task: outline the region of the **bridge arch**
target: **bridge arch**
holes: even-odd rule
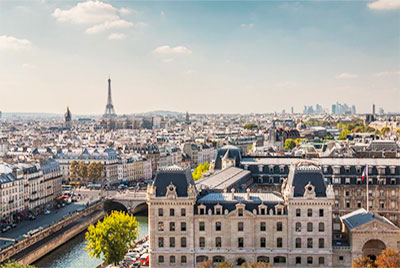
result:
[[[148,215],[148,206],[146,202],[142,202],[142,203],[137,204],[135,207],[130,209],[130,213],[133,215],[137,215],[139,214],[144,215]]]
[[[104,211],[108,214],[112,212],[113,211],[123,211],[127,213],[129,212],[129,211],[125,205],[117,201],[112,200],[108,199],[109,200],[105,200],[104,205]]]

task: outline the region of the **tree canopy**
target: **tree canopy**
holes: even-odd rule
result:
[[[357,258],[353,260],[352,264],[352,268],[396,268],[400,267],[400,253],[397,251],[391,248],[386,248],[388,249],[383,250],[379,256],[378,255],[376,261],[374,261],[367,257],[366,256]]]
[[[259,127],[255,124],[253,123],[246,123],[244,126],[245,129],[255,129]]]
[[[72,160],[70,166],[70,177],[73,179],[77,179],[79,178],[84,181],[88,181],[89,180],[94,182],[95,181],[99,181],[102,176],[103,168],[104,170],[104,165],[100,162],[91,162],[90,164],[86,164],[84,161],[80,161]]]
[[[211,165],[207,162],[200,164],[197,166],[192,174],[194,181],[199,180],[202,176],[202,174],[207,172],[209,170],[210,166]]]
[[[291,150],[296,147],[296,141],[292,139],[288,138],[290,139],[286,139],[285,142],[284,146],[284,150]]]
[[[96,225],[90,225],[85,235],[87,245],[85,249],[89,254],[91,258],[95,257],[98,258],[102,257],[104,262],[107,264],[117,264],[124,259],[125,256],[129,249],[133,247],[135,242],[138,237],[138,223],[134,217],[124,212],[114,211],[103,219],[103,221],[99,221]]]
[[[12,262],[10,261],[0,265],[0,268],[34,268],[36,267],[32,265],[22,264],[18,262],[14,262],[14,261]]]

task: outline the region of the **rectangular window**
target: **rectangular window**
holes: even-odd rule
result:
[[[319,248],[324,248],[324,238],[320,238],[319,241]]]
[[[277,238],[277,248],[282,248],[282,238]]]
[[[221,208],[216,208],[216,215],[221,215]]]
[[[164,246],[164,239],[161,237],[159,237],[158,240],[158,246],[161,248],[165,247]]]
[[[260,225],[260,231],[266,231],[266,223],[265,222],[261,222]]]
[[[205,209],[204,208],[200,208],[199,210],[199,214],[202,215],[206,214],[205,213]]]
[[[183,237],[181,239],[181,246],[182,248],[186,248],[186,239],[187,238]]]
[[[243,222],[238,222],[238,231],[243,231],[244,230],[244,226]]]
[[[186,231],[186,223],[185,222],[181,222],[181,231],[184,232]]]
[[[261,248],[265,248],[266,246],[266,240],[264,237],[260,239],[260,246]]]
[[[159,256],[158,258],[158,262],[161,264],[164,263],[164,256]]]
[[[170,263],[173,264],[175,263],[175,256],[170,256]]]
[[[170,243],[170,247],[173,248],[175,247],[175,238],[174,237],[170,237],[169,239]]]
[[[325,264],[324,257],[319,257],[319,265],[324,265]]]
[[[238,240],[238,246],[239,248],[243,248],[244,240],[242,237],[239,237]]]
[[[243,216],[243,208],[239,208],[238,211],[238,216]]]
[[[216,227],[216,231],[221,231],[221,222],[216,222],[215,229]]]
[[[301,257],[296,257],[296,264],[301,264]]]
[[[170,209],[170,216],[175,216],[175,210],[174,209]]]
[[[158,222],[158,231],[160,232],[164,231],[164,223],[162,222]]]
[[[181,256],[181,262],[182,264],[186,264],[187,262],[187,257],[185,256]]]
[[[222,241],[221,237],[216,237],[215,242],[217,248],[220,248],[222,245]]]
[[[260,210],[260,214],[263,215],[267,214],[265,212],[265,208],[261,208]]]
[[[199,231],[205,231],[205,223],[203,222],[199,222]]]
[[[296,209],[296,217],[300,217],[301,215],[301,209]]]
[[[307,248],[313,248],[313,239],[312,238],[308,238],[307,241]]]
[[[322,217],[324,216],[324,209],[319,209],[319,216]]]
[[[206,247],[205,246],[205,238],[204,237],[200,237],[199,240],[199,246],[202,248]]]
[[[350,208],[350,201],[346,201],[346,208]]]
[[[161,208],[159,208],[158,213],[160,217],[163,216],[163,209]],[[162,257],[161,255],[160,257]]]
[[[186,216],[186,209],[182,208],[181,211],[181,216],[184,217]]]
[[[170,222],[170,229],[169,227],[170,231],[175,231],[175,222]]]

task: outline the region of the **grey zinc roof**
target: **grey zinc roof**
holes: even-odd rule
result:
[[[187,190],[190,185],[194,185],[193,178],[189,168],[185,169],[177,166],[170,166],[172,167],[163,168],[159,170],[154,180],[153,184],[156,188],[156,197],[164,197],[167,191],[166,187],[172,184],[175,186],[178,197],[187,197]]]
[[[269,202],[278,203],[283,202],[283,199],[278,195],[274,193],[250,193],[250,199],[246,201],[246,197],[247,193],[234,193],[234,197],[232,200],[232,193],[210,193],[205,196],[199,199],[198,201],[199,203],[212,202],[236,202],[234,203],[243,202],[252,202],[256,203]]]
[[[315,191],[316,197],[326,197],[326,186],[321,169],[311,165],[309,166],[300,166],[295,168],[294,172],[289,174],[288,183],[294,187],[294,197],[303,197],[305,189],[305,186],[309,183],[315,187]]]
[[[363,208],[361,208],[357,210],[347,214],[341,217],[341,219],[344,223],[349,229],[353,229],[376,219],[380,221],[396,227],[395,225],[384,217],[368,212]]]
[[[208,177],[205,177],[200,180],[196,182],[196,185],[203,185],[211,189],[216,189],[223,190],[224,188],[228,188],[235,183],[250,174],[250,171],[239,168],[233,167],[229,167],[229,168],[219,171],[212,175]]]

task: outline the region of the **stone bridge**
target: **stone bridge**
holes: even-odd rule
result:
[[[148,207],[146,201],[146,191],[127,191],[114,195],[106,199],[104,205],[104,210],[108,213],[113,210],[124,211],[129,213],[133,215],[136,215],[140,213],[147,214]]]

